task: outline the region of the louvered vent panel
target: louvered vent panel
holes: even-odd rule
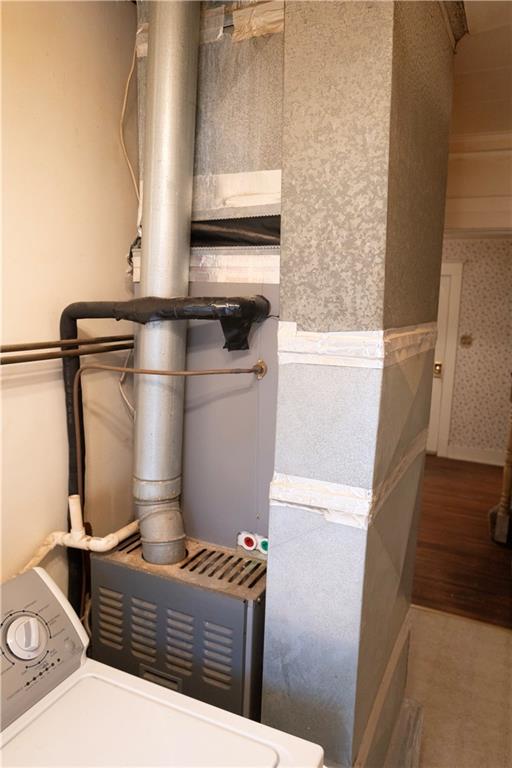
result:
[[[206,620],[203,625],[202,677],[204,682],[215,687],[229,690],[232,684],[233,668],[232,662],[233,646],[233,630],[229,628]]]
[[[123,628],[123,594],[104,587],[99,587],[98,629],[99,639],[102,644],[113,648],[117,650],[122,650],[124,637]]]
[[[131,601],[131,627],[130,642],[132,654],[142,660],[151,663],[155,662],[157,654],[157,605],[132,596]]]
[[[170,609],[167,609],[166,626],[166,666],[174,672],[182,676],[191,676],[193,669],[194,620],[193,617],[185,613]]]
[[[266,577],[266,561],[255,557],[249,557],[239,550],[208,546],[205,542],[187,539],[187,557],[181,562],[173,565],[159,566],[144,562],[144,571],[158,574],[163,572],[168,576],[200,587],[231,594],[242,599],[251,600],[259,599],[265,589]],[[142,562],[142,550],[140,536],[136,534],[121,544],[113,556],[116,560],[138,568]]]
[[[217,549],[202,547],[187,558],[184,562],[179,565],[179,569],[186,574],[190,574],[196,582],[211,587],[218,584],[223,586],[229,584],[234,589],[242,586],[250,595],[251,590],[260,588],[260,583],[266,575],[266,561],[247,557]]]

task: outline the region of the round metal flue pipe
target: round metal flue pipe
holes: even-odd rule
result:
[[[188,295],[188,283],[195,127],[200,2],[190,1],[150,2],[143,190],[142,249],[140,295],[168,298]],[[153,563],[168,564],[177,562],[185,557],[185,536],[180,506],[184,391],[184,379],[142,375],[137,381],[133,489],[135,512],[139,520],[144,559]],[[139,367],[150,369],[181,369],[185,367],[186,321],[155,321],[140,327],[137,339],[137,361]]]

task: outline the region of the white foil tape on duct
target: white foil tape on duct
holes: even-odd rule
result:
[[[189,276],[189,282],[248,284],[279,284],[280,250],[279,246],[252,246],[250,247],[235,247],[217,248],[197,247],[191,249]],[[132,279],[134,283],[140,283],[140,271],[141,249],[132,249]]]
[[[190,282],[225,283],[241,284],[240,283],[279,284],[280,248],[268,246],[239,248],[235,247],[219,248],[192,248],[191,253],[189,278]]]
[[[210,43],[218,41],[222,38],[224,29],[224,5],[208,9],[202,8],[201,12],[200,29],[200,43]]]
[[[132,248],[132,283],[140,283],[141,269],[141,248]]]
[[[281,195],[281,170],[272,170],[225,174],[194,176],[193,205],[193,216],[194,220],[229,218],[256,215],[280,214]]]
[[[136,55],[137,59],[143,58],[147,57],[148,48],[148,44],[149,24],[145,22],[138,27],[136,34]]]
[[[232,36],[232,41],[237,42],[254,37],[282,32],[284,28],[284,0],[274,0],[271,2],[267,2],[238,10],[233,11],[233,22],[234,30]]]
[[[352,331],[318,333],[312,332],[297,331],[297,325],[293,322],[280,322],[278,336],[279,364],[298,363],[303,364],[379,368],[401,362],[407,358],[433,349],[436,341],[436,323],[429,323],[397,329],[358,332]]]
[[[364,529],[371,525],[381,507],[416,458],[426,449],[427,430],[423,430],[413,441],[400,461],[386,479],[374,489],[368,489],[279,473],[274,473],[270,488],[270,506],[295,506],[321,514],[327,521]]]

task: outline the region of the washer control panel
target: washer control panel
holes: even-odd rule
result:
[[[2,730],[58,685],[84,663],[88,638],[76,615],[62,592],[43,569],[36,568],[12,579],[1,585],[1,604],[2,610],[0,626],[1,666],[1,726]]]
[[[42,654],[47,647],[48,639],[48,634],[44,622],[37,616],[27,616],[23,615],[17,617],[8,625],[6,637],[6,642],[9,649],[13,655],[22,660],[31,660]]]

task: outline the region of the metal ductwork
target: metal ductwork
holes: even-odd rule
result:
[[[188,281],[195,125],[200,2],[151,2],[150,9],[145,140],[142,256],[140,290],[142,296],[169,298],[188,295]],[[140,523],[144,559],[152,563],[167,564],[178,562],[185,557],[185,536],[180,506],[184,393],[184,381],[180,378],[140,376],[137,383],[133,490],[135,511]],[[186,321],[157,321],[140,327],[137,344],[138,366],[150,369],[183,369],[185,365],[186,341]]]

